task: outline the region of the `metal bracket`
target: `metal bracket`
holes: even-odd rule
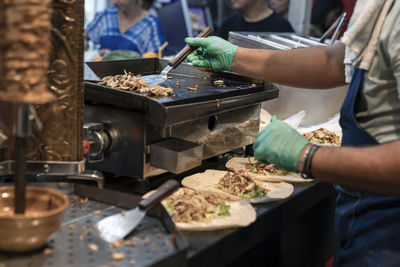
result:
[[[72,162],[54,161],[26,161],[27,170],[26,174],[34,175],[38,178],[51,177],[57,176],[61,177],[65,177],[71,179],[91,180],[97,183],[99,188],[103,188],[104,182],[104,177],[102,173],[98,171],[85,170],[85,160],[81,161]],[[13,160],[8,161],[0,162],[0,176],[10,175],[14,174],[15,164]]]
[[[69,179],[87,180],[96,181],[98,186],[101,190],[104,186],[104,176],[100,171],[94,170],[87,170],[83,173],[82,173],[75,175],[70,175],[66,177]]]

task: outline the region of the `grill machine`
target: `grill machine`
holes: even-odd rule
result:
[[[170,72],[170,79],[161,85],[173,88],[174,94],[169,97],[155,97],[98,85],[98,77],[121,74],[125,71],[144,75],[158,73],[166,66],[167,61],[160,59],[141,59],[135,60],[100,62],[89,62],[85,68],[85,138],[89,141],[91,148],[88,157],[88,167],[120,175],[134,177],[142,182],[148,177],[160,174],[167,171],[178,174],[201,165],[202,159],[209,158],[231,150],[251,144],[255,141],[259,128],[261,102],[278,97],[278,90],[273,84],[249,79],[235,74],[210,72],[196,68],[188,64],[182,64]],[[186,87],[194,87],[198,85],[198,91],[189,91]],[[223,85],[217,85],[217,80],[223,81]]]

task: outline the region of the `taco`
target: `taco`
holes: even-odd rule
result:
[[[248,225],[255,221],[256,217],[256,213],[253,207],[246,201],[229,201],[223,200],[220,196],[211,193],[188,189],[189,188],[181,188],[161,202],[171,216],[177,228],[181,230],[194,231],[205,231],[232,228],[235,227],[243,227]]]
[[[320,145],[333,145],[340,146],[341,142],[341,136],[335,132],[334,131],[330,131],[324,128],[320,128],[311,132],[303,133],[303,135],[307,140],[313,144]]]
[[[284,170],[279,168],[273,164],[266,164],[260,163],[253,157],[246,158],[240,157],[235,157],[226,162],[226,168],[239,174],[246,177],[261,181],[278,182],[286,182],[297,183],[308,182],[315,181],[312,179],[304,179],[298,174],[290,172]]]
[[[198,173],[187,177],[182,180],[182,185],[195,190],[204,191],[217,194],[224,199],[229,200],[239,200],[243,199],[253,203],[264,203],[287,198],[293,193],[293,186],[290,184],[282,182],[278,183],[270,183],[262,181],[257,181],[250,178],[239,175],[233,172],[216,170],[208,170],[202,173]]]

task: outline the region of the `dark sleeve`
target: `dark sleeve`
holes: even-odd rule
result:
[[[294,30],[291,25],[289,21],[286,18],[279,14],[275,13],[274,12],[273,17],[274,24],[272,31],[277,32],[294,32]]]
[[[222,24],[218,32],[218,36],[226,40],[228,40],[229,31],[231,30],[231,26],[228,24],[230,24],[228,20],[225,20]]]
[[[286,20],[286,23],[282,24],[282,32],[294,32],[294,30],[291,25],[289,21]]]

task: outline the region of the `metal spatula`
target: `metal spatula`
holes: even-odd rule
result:
[[[141,77],[150,87],[161,83],[167,80],[167,75],[170,71],[178,66],[194,49],[187,45],[168,63],[168,64],[162,71],[160,74],[150,75],[146,75],[148,76]],[[196,36],[196,38],[202,37],[206,37],[211,33],[211,29],[210,27],[206,27],[203,31]]]
[[[149,197],[140,201],[139,205],[135,209],[125,212],[125,214],[116,214],[105,218],[101,220],[95,224],[95,230],[97,230],[99,236],[104,240],[108,242],[114,242],[123,238],[135,229],[146,215],[147,211],[163,200],[166,197],[172,193],[177,189],[179,185],[177,181],[173,180],[169,180],[157,188],[156,192]]]

